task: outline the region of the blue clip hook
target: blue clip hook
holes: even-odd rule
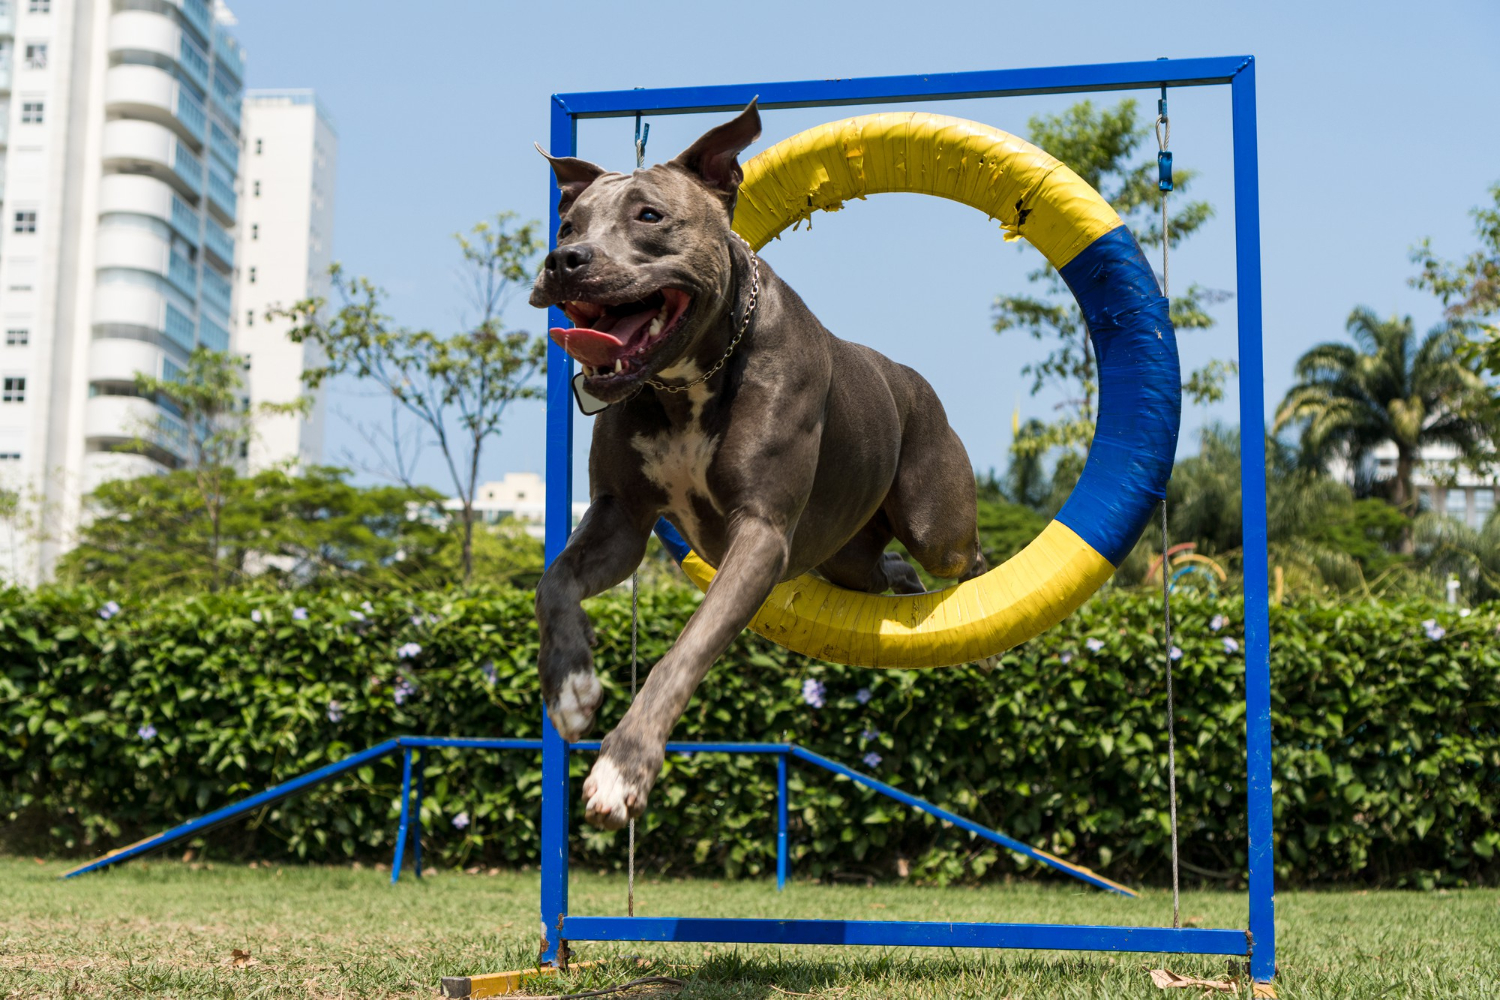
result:
[[[1161,150],[1158,154],[1158,187],[1161,192],[1170,192],[1174,190],[1172,171],[1172,154],[1170,150]],[[1168,119],[1168,107],[1165,84],[1163,85],[1158,103],[1158,112],[1159,120],[1164,124]]]

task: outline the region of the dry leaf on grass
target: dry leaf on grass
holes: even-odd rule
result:
[[[1237,993],[1238,987],[1234,982],[1223,980],[1209,980],[1180,975],[1164,969],[1151,969],[1150,975],[1154,985],[1161,989],[1180,988],[1198,988],[1208,992],[1212,991]]]
[[[245,968],[254,963],[250,951],[236,948],[232,950],[231,965],[234,968]]]

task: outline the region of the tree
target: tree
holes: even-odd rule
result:
[[[293,321],[289,335],[295,342],[311,342],[319,348],[326,363],[307,370],[302,378],[311,389],[345,372],[372,382],[393,402],[391,432],[381,436],[393,451],[391,468],[396,478],[412,486],[412,465],[403,450],[402,416],[412,420],[434,439],[461,505],[462,552],[460,560],[464,582],[471,580],[474,566],[474,508],[483,446],[497,436],[510,403],[543,396],[534,379],[545,371],[546,341],[523,331],[506,331],[501,317],[508,301],[531,280],[532,261],[543,246],[535,221],[512,227],[515,215],[502,212],[494,223],[480,222],[469,233],[457,235],[475,316],[462,332],[446,337],[397,325],[381,311],[386,292],[364,277],[347,278],[338,264],[331,268],[332,284],[344,303],[334,315],[325,318],[325,299],[311,298],[271,313]]]
[[[1031,392],[1034,396],[1050,385],[1064,392],[1063,416],[1013,440],[1012,451],[1018,455],[1040,455],[1059,447],[1078,456],[1086,453],[1093,435],[1097,394],[1095,360],[1082,314],[1056,269],[1048,263],[1028,274],[1028,281],[1042,288],[1042,295],[1003,295],[995,300],[993,329],[1000,335],[1018,329],[1053,346],[1043,359],[1021,369],[1032,378]],[[1162,205],[1154,159],[1137,163],[1131,161],[1152,130],[1151,124],[1139,122],[1135,102],[1127,99],[1112,109],[1097,109],[1090,100],[1074,105],[1061,115],[1032,117],[1028,123],[1030,140],[1074,170],[1113,206],[1145,248],[1162,246],[1160,215]],[[1206,329],[1215,324],[1206,307],[1223,296],[1194,284],[1171,298],[1171,317],[1177,330]],[[1212,218],[1213,208],[1204,201],[1186,201],[1170,219],[1168,245],[1175,248]],[[1185,392],[1201,403],[1221,399],[1223,377],[1234,370],[1231,362],[1215,362],[1194,373],[1184,383]],[[1177,193],[1187,192],[1197,172],[1177,167],[1173,178]]]
[[[1303,354],[1294,368],[1298,380],[1279,405],[1273,430],[1299,426],[1303,464],[1323,469],[1339,458],[1358,468],[1376,447],[1389,440],[1397,449],[1396,469],[1389,481],[1392,502],[1408,519],[1400,548],[1405,555],[1413,552],[1410,520],[1418,512],[1413,477],[1426,447],[1437,444],[1452,445],[1464,462],[1479,465],[1492,455],[1489,394],[1474,364],[1460,355],[1461,336],[1452,324],[1443,324],[1418,340],[1410,317],[1380,321],[1368,308],[1353,310],[1346,326],[1356,344],[1323,343]]]
[[[1457,578],[1467,599],[1477,602],[1500,599],[1500,517],[1492,514],[1478,530],[1472,528],[1457,518],[1434,512],[1421,514],[1415,524],[1416,548],[1418,557],[1440,579]]]
[[[189,355],[187,366],[169,379],[136,374],[136,392],[175,412],[183,423],[188,454],[185,461],[209,530],[199,543],[211,570],[202,582],[212,591],[224,583],[221,567],[223,521],[228,501],[228,485],[236,476],[236,466],[255,434],[255,421],[262,416],[305,413],[309,402],[304,398],[288,403],[262,403],[252,407],[242,395],[244,362],[238,356],[200,346]],[[136,438],[134,449],[149,452],[157,449],[143,437]]]
[[[1462,326],[1466,335],[1477,338],[1470,351],[1480,360],[1483,369],[1494,375],[1500,375],[1500,325],[1493,321],[1500,312],[1500,182],[1489,189],[1493,205],[1474,208],[1471,212],[1480,246],[1461,262],[1449,262],[1437,257],[1432,250],[1430,240],[1425,240],[1413,250],[1412,257],[1421,270],[1411,283],[1435,294],[1444,306],[1447,319]]]
[[[61,579],[114,585],[128,591],[188,591],[258,579],[304,586],[354,579],[379,587],[407,578],[417,583],[441,581],[440,554],[448,534],[430,518],[418,517],[417,503],[437,510],[441,497],[429,489],[415,499],[408,488],[387,486],[361,489],[346,482],[344,470],[316,466],[297,474],[274,468],[250,477],[237,474],[232,467],[223,469],[216,480],[217,521],[212,518],[195,469],[107,482],[88,497],[88,514],[77,546],[63,557],[57,570]]]

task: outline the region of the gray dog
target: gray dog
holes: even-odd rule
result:
[[[642,813],[664,757],[665,741],[702,679],[780,581],[814,570],[838,586],[866,592],[921,593],[923,586],[913,567],[886,547],[895,537],[934,576],[966,579],[986,570],[977,538],[975,484],[971,464],[931,386],[917,373],[866,347],[833,337],[794,292],[730,230],[741,173],[737,155],[760,135],[760,120],[754,101],[739,117],[708,132],[671,162],[623,175],[575,158],[549,158],[561,191],[558,248],[549,254],[529,300],[536,307],[559,305],[576,326],[551,334],[583,367],[587,393],[610,405],[596,419],[590,456],[590,507],[565,548],[540,581],[535,604],[540,630],[540,679],[547,712],[564,739],[577,740],[589,732],[603,695],[592,662],[593,631],[579,602],[627,579],[641,561],[656,518],[664,515],[718,573],[701,604],[604,745],[583,789],[589,822],[616,829]]]

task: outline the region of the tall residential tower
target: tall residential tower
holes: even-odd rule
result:
[[[0,0],[0,326],[0,486],[19,493],[46,533],[0,531],[0,579],[29,584],[45,575],[77,523],[81,496],[105,479],[175,468],[187,459],[185,429],[177,414],[134,391],[136,372],[171,376],[197,344],[227,350],[234,335],[233,284],[243,65],[227,11],[200,0]],[[126,449],[138,438],[149,443],[144,454]]]
[[[267,310],[314,296],[328,297],[336,162],[338,140],[330,117],[309,90],[258,90],[247,93],[244,108],[244,160],[241,171],[240,256],[235,296],[239,320],[234,349],[249,360],[250,403],[293,401],[306,392],[300,380],[305,368],[320,363],[314,347],[294,344],[286,336],[290,324],[282,319],[268,319]],[[308,417],[284,416],[260,421],[248,455],[251,472],[277,464],[307,465],[321,463],[324,416],[323,393],[318,392]]]

